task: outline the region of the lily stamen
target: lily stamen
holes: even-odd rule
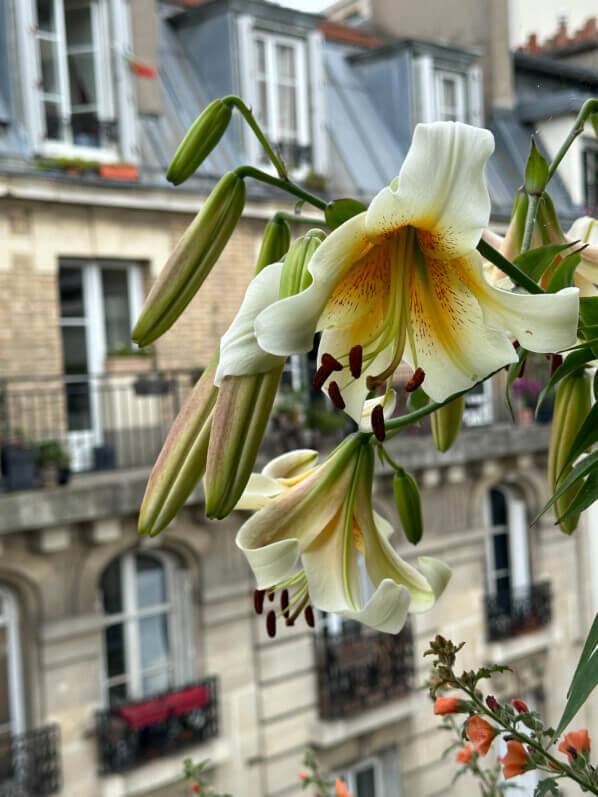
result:
[[[349,366],[351,374],[356,380],[361,376],[363,357],[363,347],[360,345],[356,345],[349,351]]]
[[[329,384],[328,390],[328,394],[330,398],[333,403],[338,409],[343,410],[346,405],[343,399],[337,382],[333,381]]]
[[[266,627],[269,638],[274,638],[276,634],[276,614],[273,609],[268,612],[266,620]]]
[[[256,589],[254,592],[254,607],[256,614],[261,615],[263,611],[263,607],[265,594],[265,590]]]
[[[413,392],[419,388],[422,384],[424,380],[425,376],[425,371],[421,368],[417,368],[412,376],[408,381],[405,386],[405,392]]]
[[[307,625],[312,628],[315,627],[315,619],[313,609],[311,605],[308,605],[304,611],[304,615]]]
[[[376,438],[379,442],[383,442],[386,436],[384,414],[382,405],[378,404],[373,410],[371,416],[371,422],[372,430]]]

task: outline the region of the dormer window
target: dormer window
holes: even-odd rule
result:
[[[414,54],[412,64],[412,99],[413,123],[441,121],[457,121],[480,126],[483,122],[482,99],[482,74],[480,66],[472,61],[471,57],[451,59],[445,50],[438,52],[438,47],[429,52],[419,52]]]
[[[255,76],[255,110],[257,118],[272,143],[279,149],[290,168],[295,169],[310,163],[309,131],[305,45],[302,40],[256,31],[253,37]],[[258,164],[263,165],[267,162],[261,150],[257,154]]]
[[[461,74],[440,70],[435,71],[435,86],[437,117],[439,121],[453,121],[466,122],[465,83],[465,76]]]

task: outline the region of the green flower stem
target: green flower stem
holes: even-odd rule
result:
[[[576,138],[583,133],[586,121],[591,114],[598,112],[598,99],[589,99],[584,103],[567,137],[549,167],[547,179],[547,183],[550,180],[571,145]]]
[[[527,290],[530,294],[537,294],[544,293],[542,288],[524,272],[512,263],[493,247],[481,238],[477,246],[477,249],[483,257],[491,262],[499,268],[512,279],[514,283],[519,285]],[[530,206],[532,198],[530,198]]]
[[[328,227],[324,218],[319,219],[314,217],[302,216],[299,214],[282,211],[278,211],[274,215],[272,220],[283,220],[292,223],[298,223],[306,225],[314,225],[322,227]]]
[[[541,743],[519,730],[516,725],[510,726],[501,721],[498,716],[483,703],[476,694],[474,690],[470,689],[465,683],[458,678],[453,674],[453,682],[457,687],[467,694],[473,704],[477,706],[479,713],[489,717],[502,728],[506,732],[513,735],[515,739],[523,744],[528,745],[554,765],[557,772],[576,781],[584,789],[589,791],[594,794],[598,794],[598,790],[590,783],[581,777],[571,768],[567,766],[553,756],[543,747]]]
[[[323,211],[326,209],[327,203],[322,199],[304,190],[287,178],[281,179],[260,170],[254,167],[248,166],[241,166],[234,170],[239,178],[251,177],[262,182],[275,186],[292,194],[318,208]]]
[[[285,180],[288,179],[286,164],[282,158],[275,153],[254,116],[252,112],[238,96],[230,95],[222,99],[223,103],[234,106],[238,109],[253,131],[276,169],[281,179]]]
[[[540,197],[538,194],[530,194],[525,223],[523,238],[521,248],[521,254],[529,250],[531,243],[536,220]]]

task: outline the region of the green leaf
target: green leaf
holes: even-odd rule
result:
[[[557,781],[553,778],[546,778],[538,783],[534,792],[534,797],[545,797],[548,795],[554,795],[557,797],[560,793]]]
[[[576,516],[589,507],[598,499],[598,468],[590,473],[582,486],[576,494],[564,513],[562,513],[557,522],[564,520],[572,516]]]
[[[572,720],[585,702],[598,683],[598,651],[595,651],[586,662],[577,672],[571,687],[569,697],[563,713],[556,729],[555,736],[559,736]]]
[[[582,453],[588,449],[598,441],[598,404],[594,404],[585,419],[571,445],[569,452],[560,472],[557,477],[557,482],[569,465],[573,463]]]
[[[582,297],[580,300],[580,317],[585,327],[586,326],[598,325],[598,297]]]
[[[556,370],[547,384],[539,395],[536,407],[536,417],[540,408],[547,396],[562,379],[595,358],[595,355],[589,347],[585,347],[577,349],[569,354],[564,360],[562,364]]]
[[[574,674],[571,683],[567,692],[567,698],[569,698],[575,681],[581,669],[587,662],[598,644],[598,615],[597,613],[589,631]],[[554,733],[555,737],[558,734]]]
[[[515,284],[520,286],[532,294],[539,294],[544,293],[543,289],[520,268],[514,263],[512,263],[493,247],[482,238],[478,243],[476,248],[484,258],[491,262],[508,275]]]
[[[367,209],[364,204],[356,200],[349,198],[336,199],[328,203],[325,210],[325,215],[326,221],[331,230],[338,227],[346,221]]]
[[[566,249],[571,247],[571,243],[566,243],[562,244],[548,244],[523,253],[516,258],[514,262],[521,270],[535,281],[539,281],[544,273],[548,268],[558,254]]]
[[[407,412],[410,413],[425,407],[429,403],[429,398],[423,389],[420,387],[408,394],[406,405]]]
[[[574,285],[574,281],[575,271],[581,260],[581,255],[577,252],[573,252],[565,257],[557,266],[550,280],[548,287],[547,292],[551,293],[555,293],[564,288],[571,287]]]
[[[598,451],[585,458],[574,467],[566,479],[562,483],[532,522],[532,525],[553,505],[556,500],[578,481],[594,470],[598,467]]]

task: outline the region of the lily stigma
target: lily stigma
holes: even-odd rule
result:
[[[491,132],[451,121],[417,125],[411,146],[397,178],[374,197],[367,210],[347,220],[324,240],[309,262],[307,286],[297,294],[274,302],[257,315],[255,327],[258,346],[265,352],[282,356],[311,351],[315,332],[321,331],[316,386],[326,387],[332,402],[356,420],[364,431],[380,425],[382,412],[392,411],[391,383],[394,371],[403,358],[416,372],[418,381],[432,400],[440,402],[480,381],[498,369],[518,360],[511,339],[518,339],[528,350],[549,353],[575,344],[578,309],[578,289],[568,287],[554,294],[531,295],[501,289],[486,282],[482,259],[475,248],[489,220],[490,202],[483,169],[495,146]],[[371,390],[382,392],[382,397],[366,400]],[[384,407],[372,415],[375,404]]]
[[[449,581],[450,570],[444,563],[429,557],[418,557],[419,570],[400,558],[388,540],[394,528],[372,508],[372,485],[374,466],[374,451],[366,435],[357,434],[346,439],[320,464],[316,463],[317,453],[309,450],[292,451],[271,461],[261,473],[252,475],[237,509],[257,510],[242,526],[235,539],[246,557],[257,581],[256,610],[261,613],[264,597],[279,592],[281,596],[280,616],[293,622],[301,611],[313,607],[326,612],[334,612],[382,631],[398,633],[405,623],[408,611],[421,612],[431,608]],[[359,574],[359,558],[363,558],[368,577],[374,590],[368,601],[362,593]],[[276,616],[273,609],[266,617],[268,633],[275,632]],[[310,625],[314,618],[307,613],[306,620]]]

